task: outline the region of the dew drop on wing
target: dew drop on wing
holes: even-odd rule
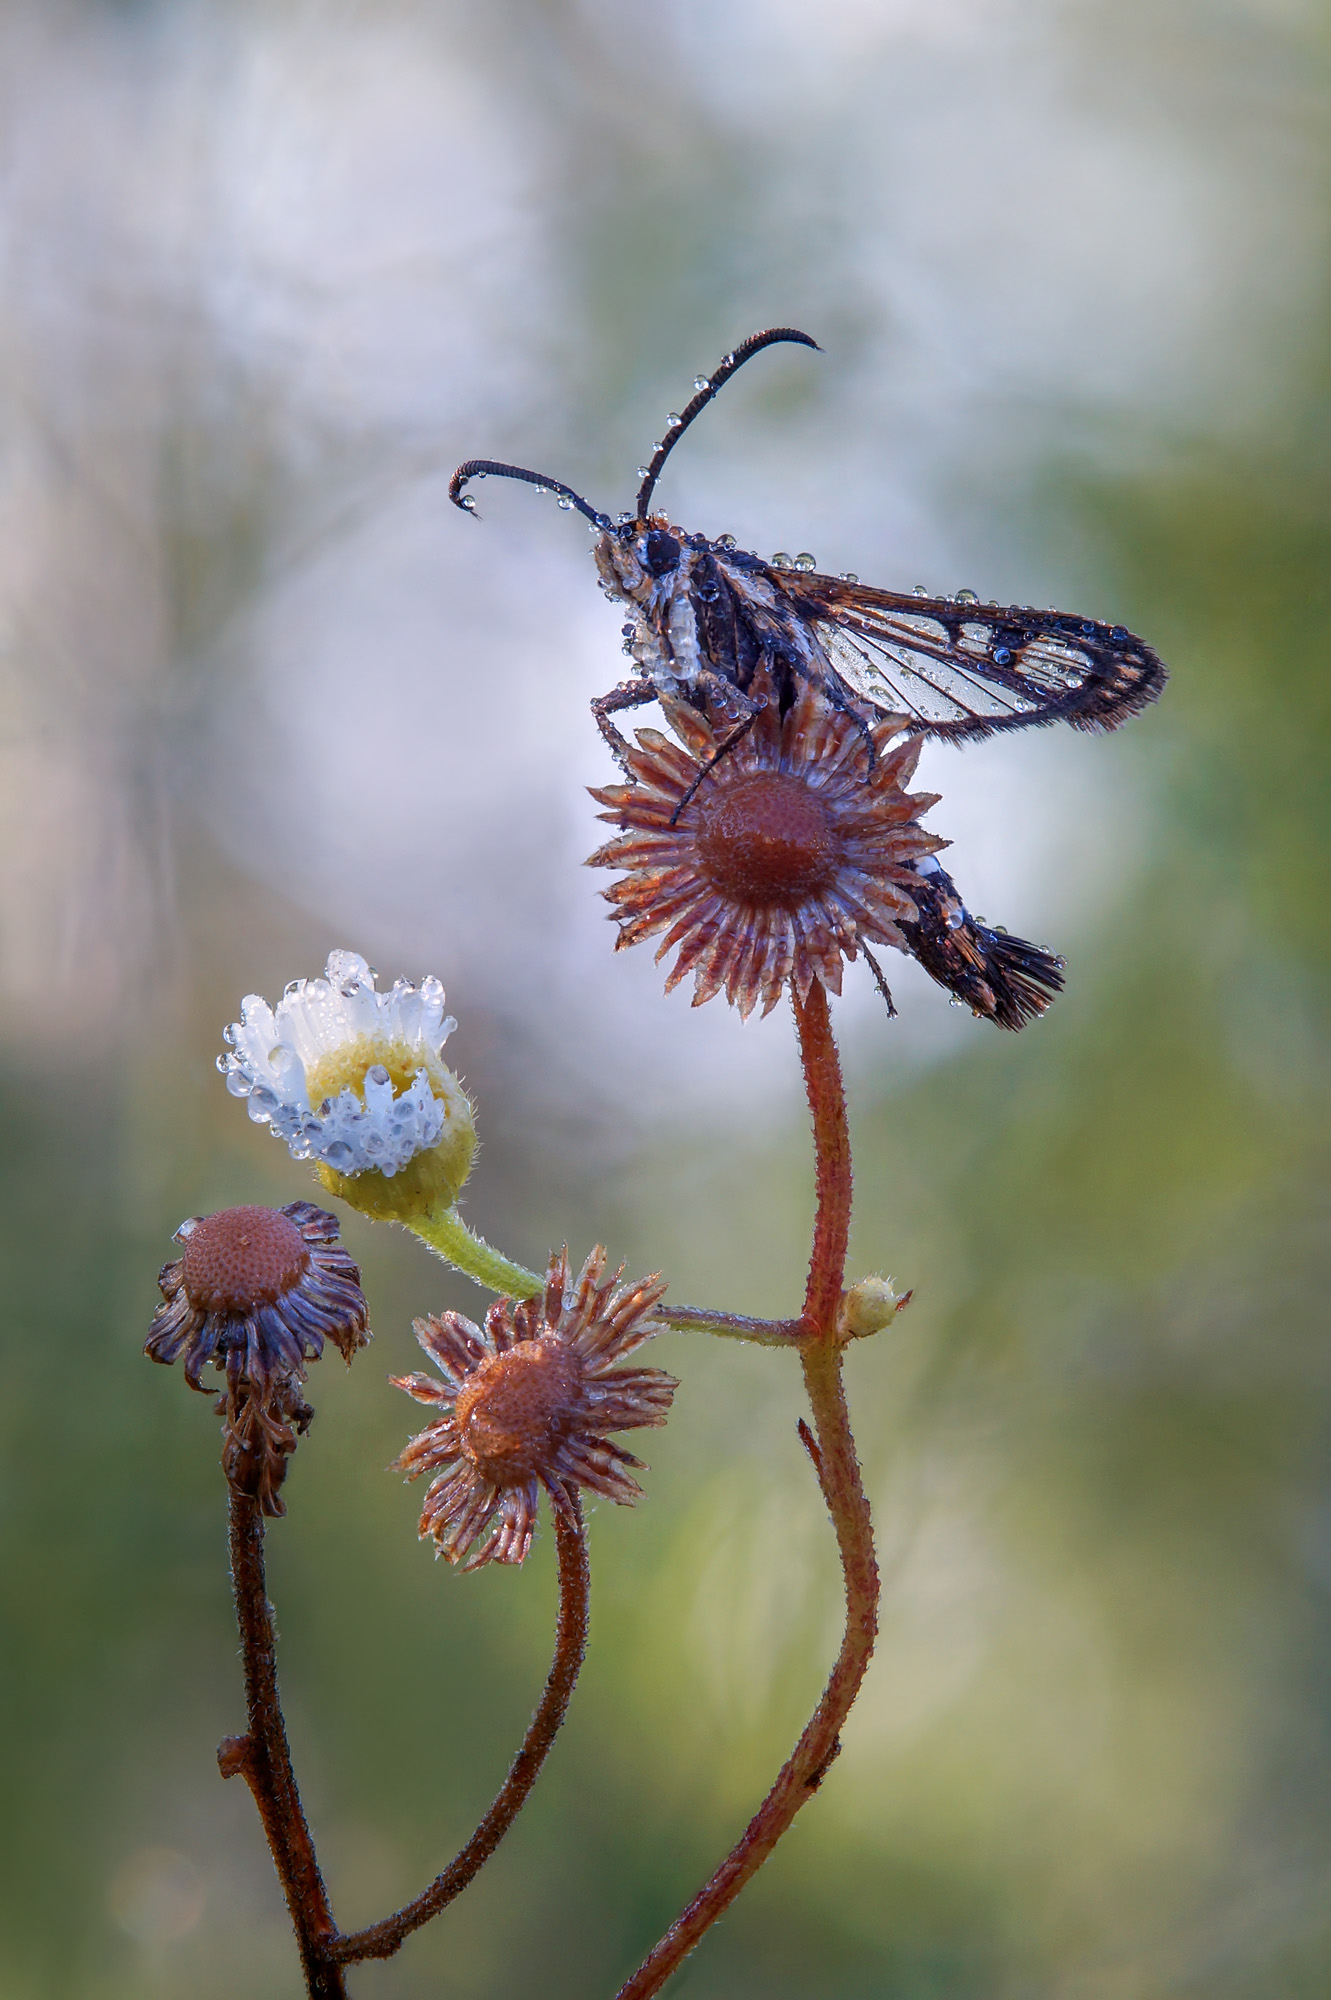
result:
[[[1004,667],[1010,663],[1012,656],[1009,648],[1000,645],[994,649],[992,657],[996,665]]]
[[[772,566],[779,569],[786,569],[792,567],[792,559],[789,553],[785,551],[777,551],[772,558]]]
[[[962,587],[956,593],[956,602],[961,603],[978,603],[979,599],[976,591],[968,587]]]
[[[1096,632],[1096,627],[1093,621],[1083,621],[1081,627],[1082,635],[1086,637],[1094,637]]]
[[[815,557],[811,552],[805,551],[800,553],[794,558],[793,567],[797,570],[803,572],[810,572],[815,570],[817,566]]]
[[[922,584],[918,584],[913,587],[912,594],[919,598],[927,597],[929,594],[927,587]]]
[[[1114,643],[1121,644],[1127,640],[1130,635],[1128,629],[1116,624],[1111,631],[1111,638]]]
[[[852,585],[859,583],[858,573],[848,571],[841,574],[840,580]]]
[[[718,537],[717,546],[726,550],[732,550],[737,546],[736,539],[731,533],[724,533]]]

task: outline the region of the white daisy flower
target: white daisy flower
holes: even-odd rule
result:
[[[317,1161],[323,1180],[363,1207],[371,1205],[341,1184],[344,1179],[369,1174],[391,1179],[425,1155],[435,1155],[434,1191],[454,1195],[466,1176],[475,1142],[471,1105],[456,1077],[442,1062],[440,1051],[457,1022],[444,1013],[444,987],[430,976],[418,986],[399,980],[388,993],[376,992],[374,973],[358,953],[334,950],[328,959],[324,978],[291,982],[275,1009],[257,994],[244,998],[240,1019],[224,1031],[229,1050],[217,1060],[231,1094],[246,1099],[249,1116],[285,1141],[294,1158]],[[379,1197],[372,1207],[397,1212],[402,1202]]]

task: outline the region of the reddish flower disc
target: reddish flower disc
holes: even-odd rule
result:
[[[842,858],[842,846],[834,821],[822,799],[801,777],[774,769],[747,773],[732,783],[714,786],[701,803],[698,814],[697,846],[704,872],[718,892],[755,907],[793,907],[831,884]]]
[[[576,1354],[555,1341],[527,1340],[486,1360],[462,1388],[456,1401],[455,1420],[462,1450],[484,1476],[499,1486],[525,1479],[550,1462],[552,1450],[577,1408],[580,1398],[580,1375]]]
[[[182,1260],[183,1288],[193,1307],[207,1312],[242,1313],[253,1306],[276,1302],[300,1281],[310,1266],[310,1252],[296,1222],[280,1212],[263,1206],[246,1205],[215,1213],[200,1220],[185,1241]]]

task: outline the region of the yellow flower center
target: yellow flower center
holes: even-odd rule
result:
[[[395,1098],[410,1090],[418,1072],[424,1069],[431,1094],[444,1105],[445,1117],[441,1138],[433,1149],[418,1154],[393,1176],[371,1169],[347,1176],[325,1163],[317,1170],[325,1189],[371,1216],[408,1223],[452,1207],[468,1176],[477,1143],[472,1106],[460,1083],[433,1051],[385,1038],[365,1035],[330,1051],[307,1069],[306,1086],[310,1104],[317,1109],[326,1099],[335,1099],[347,1087],[363,1102],[366,1070],[378,1064],[387,1072]]]

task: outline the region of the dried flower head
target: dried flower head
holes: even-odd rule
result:
[[[180,1258],[164,1266],[158,1279],[164,1302],[155,1315],[144,1350],[150,1359],[170,1365],[184,1353],[186,1378],[191,1388],[202,1390],[201,1374],[210,1359],[235,1380],[243,1376],[261,1390],[280,1378],[305,1379],[305,1361],[320,1357],[325,1339],[332,1339],[347,1359],[366,1342],[367,1309],[355,1263],[339,1241],[335,1216],[302,1200],[278,1210],[247,1205],[184,1221],[174,1235],[185,1247]]]
[[[224,1466],[233,1485],[258,1497],[266,1514],[284,1511],[277,1494],[290,1455],[313,1414],[300,1393],[309,1361],[320,1357],[326,1338],[335,1342],[347,1361],[368,1340],[367,1309],[356,1265],[338,1240],[337,1218],[307,1202],[294,1202],[280,1210],[248,1205],[186,1220],[175,1233],[184,1246],[182,1256],[164,1266],[158,1279],[164,1302],[155,1315],[144,1350],[151,1360],[170,1365],[183,1355],[188,1386],[203,1391],[202,1372],[209,1362],[226,1375],[226,1392],[217,1408],[226,1413]]]
[[[919,739],[889,747],[906,724],[890,717],[868,731],[875,750],[871,769],[865,728],[805,684],[783,717],[771,686],[758,681],[751,692],[766,702],[741,740],[718,757],[728,732],[682,702],[661,701],[678,743],[654,730],[641,730],[627,760],[634,782],[592,791],[607,810],[599,816],[625,830],[591,857],[589,865],[626,869],[625,877],[604,892],[621,926],[617,950],[664,932],[656,960],[678,945],[667,991],[693,971],[695,1007],[722,990],[745,1018],[759,1004],[766,1015],[789,982],[803,1001],[815,979],[839,993],[843,958],[853,959],[865,939],[905,948],[897,922],[914,918],[911,863],[948,845],[915,823],[937,798],[905,792],[919,757]]]
[[[627,1469],[642,1462],[609,1440],[608,1433],[665,1423],[677,1382],[663,1371],[614,1365],[663,1328],[652,1314],[666,1287],[656,1276],[621,1286],[622,1268],[602,1283],[606,1252],[597,1246],[576,1276],[571,1276],[567,1248],[551,1257],[543,1294],[526,1302],[498,1299],[486,1315],[484,1331],[457,1312],[416,1320],[417,1337],[443,1378],[415,1374],[393,1381],[441,1414],[409,1443],[396,1464],[411,1477],[437,1472],[426,1494],[419,1530],[450,1560],[472,1570],[491,1560],[520,1564],[530,1548],[542,1485],[557,1505],[570,1488],[583,1486],[627,1505],[642,1491]]]
[[[402,980],[381,995],[367,961],[351,951],[334,951],[328,958],[324,979],[292,981],[275,1009],[256,994],[244,998],[240,1018],[224,1033],[230,1049],[217,1059],[232,1094],[247,1099],[249,1115],[285,1141],[294,1157],[315,1159],[324,1186],[369,1214],[406,1220],[455,1199],[469,1172],[476,1142],[472,1107],[456,1076],[442,1063],[441,1050],[457,1022],[444,1014],[444,989],[437,979],[425,978],[418,987]]]

